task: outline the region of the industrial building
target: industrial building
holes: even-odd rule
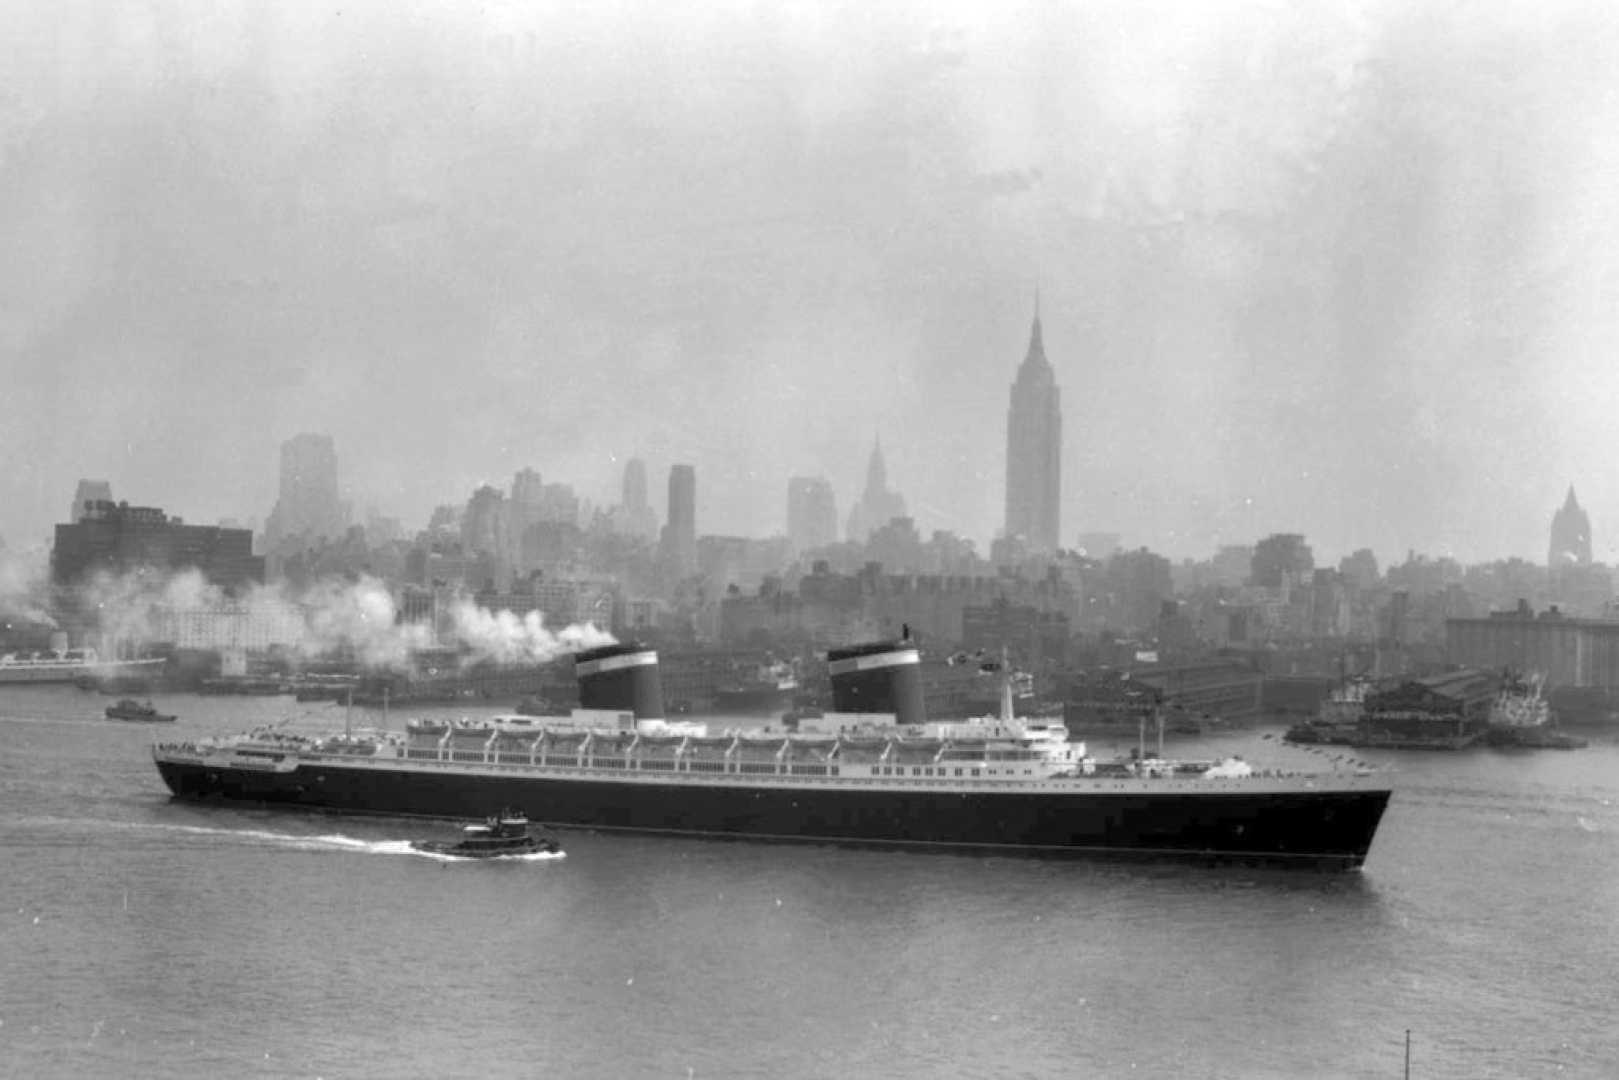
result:
[[[198,570],[213,584],[229,591],[265,580],[264,558],[252,554],[252,532],[246,529],[187,525],[158,508],[133,506],[104,500],[89,501],[78,521],[57,525],[51,559],[52,582],[58,586],[70,586],[88,581],[100,572],[116,575],[136,572]]]

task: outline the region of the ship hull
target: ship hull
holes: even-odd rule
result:
[[[82,680],[99,681],[157,676],[163,674],[166,662],[160,659],[139,661],[119,661],[86,663],[64,662],[16,663],[0,663],[0,685],[13,684],[51,684],[72,683]]]
[[[763,713],[777,711],[792,705],[795,690],[773,687],[755,688],[729,688],[716,691],[713,699],[712,710],[718,713]]]
[[[1206,790],[1164,781],[1053,782],[1026,788],[887,786],[846,783],[806,785],[598,778],[545,769],[529,774],[301,763],[291,769],[237,768],[218,763],[158,759],[158,769],[175,797],[246,802],[332,811],[477,819],[504,805],[551,826],[658,834],[1051,856],[1104,856],[1248,863],[1333,870],[1361,867],[1391,793],[1385,786],[1328,790],[1270,788]]]

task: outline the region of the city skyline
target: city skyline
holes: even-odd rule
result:
[[[1604,179],[1616,155],[1615,15],[1601,6],[1322,4],[1306,13],[1233,3],[1139,12],[1096,4],[974,10],[912,5],[853,19],[835,9],[750,13],[693,6],[640,18],[425,6],[409,21],[379,3],[346,4],[342,18],[241,0],[203,25],[80,2],[17,7],[18,60],[0,79],[9,187],[0,230],[14,256],[0,272],[0,348],[9,382],[0,411],[0,534],[14,550],[44,541],[79,478],[105,478],[120,497],[203,521],[260,519],[276,499],[275,450],[302,431],[332,434],[358,520],[367,507],[410,523],[528,466],[611,505],[628,458],[696,467],[703,532],[760,536],[785,530],[782,487],[791,476],[826,475],[844,507],[856,499],[872,432],[882,432],[889,474],[924,534],[950,529],[987,550],[1003,519],[1005,363],[1026,338],[1028,298],[1037,284],[1066,417],[1061,543],[1102,530],[1180,559],[1278,532],[1302,532],[1324,556],[1369,546],[1385,564],[1411,550],[1473,562],[1545,552],[1544,520],[1570,483],[1585,496],[1597,561],[1619,563],[1619,485],[1610,474],[1619,208]]]
[[[725,534],[697,528],[702,511],[691,464],[671,465],[665,507],[677,496],[682,507],[679,545],[691,545],[697,538],[735,535],[756,540],[785,539],[795,557],[816,546],[793,542],[801,534],[792,524],[810,514],[817,521],[807,529],[829,544],[865,541],[841,535],[837,525],[834,488],[822,477],[789,477],[785,516],[788,527],[767,533]],[[574,513],[562,517],[583,527],[590,524],[577,514],[579,500],[566,480],[540,486],[540,473],[524,467],[513,477],[511,502],[498,486],[482,483],[462,500],[435,504],[432,518],[452,509],[461,519],[461,535],[494,533],[495,525],[481,521],[480,501],[493,500],[502,504],[501,513],[521,513],[525,506],[525,490],[532,488],[534,497],[559,491],[574,505]],[[636,535],[668,556],[667,515],[659,515],[645,492],[645,462],[630,459],[620,493],[629,502],[590,504],[601,516],[608,531]],[[1596,543],[1589,520],[1571,485],[1559,507],[1549,517],[1550,548],[1539,564],[1555,568],[1566,564],[1615,566],[1590,557]],[[1253,549],[1258,542],[1283,536],[1310,537],[1297,530],[1284,530],[1226,542],[1214,550],[1194,555],[1176,555],[1112,532],[1083,533],[1060,549],[1104,562],[1120,553],[1141,548],[1177,562],[1200,563],[1216,560],[1235,548]],[[1412,549],[1390,558],[1363,545],[1343,552],[1323,551],[1315,565],[1327,569],[1369,550],[1382,567],[1396,566],[1408,558],[1451,558],[1463,565],[1483,565],[1515,558],[1536,565],[1537,560],[1519,555],[1473,560],[1458,559],[1449,553]],[[897,502],[896,520],[904,515],[903,495],[887,487],[880,442],[868,458],[866,491]],[[106,480],[79,480],[72,505],[75,511],[52,526],[56,531],[82,517],[86,490],[103,499],[112,496]],[[424,520],[420,529],[390,521],[389,539],[431,535],[432,523]],[[186,516],[163,504],[112,498],[112,504],[168,513],[177,521]],[[626,509],[643,512],[657,528],[642,532],[623,514]],[[314,547],[336,542],[338,536],[309,536],[308,545]],[[240,529],[241,522],[227,517],[214,524]],[[482,546],[493,550],[500,546],[486,537]],[[979,550],[978,556],[992,562],[991,551]],[[48,545],[31,553],[47,557]],[[395,525],[403,529],[402,537],[393,533]]]
[[[752,539],[794,539],[795,505],[805,498],[804,486],[815,489],[811,500],[825,502],[815,512],[827,516],[829,543],[864,540],[841,534],[834,509],[835,487],[822,477],[789,477],[783,527],[770,532],[726,534],[697,528],[702,509],[691,464],[671,464],[663,514],[647,496],[646,463],[637,457],[626,461],[619,483],[619,502],[579,499],[567,478],[546,485],[537,469],[520,467],[511,481],[510,513],[523,515],[534,501],[544,517],[552,493],[573,503],[573,512],[564,518],[588,525],[576,512],[582,502],[603,515],[609,530],[637,535],[660,548],[668,559],[667,511],[678,489],[683,507],[679,546],[689,547],[698,536],[742,535]],[[298,476],[311,449],[316,457],[317,486],[328,500],[349,492],[338,481],[335,441],[327,434],[305,432],[280,446],[280,510],[289,492],[301,491]],[[1566,562],[1608,564],[1590,554],[1599,549],[1588,517],[1571,484],[1550,520],[1550,548],[1544,564],[1555,567]],[[1089,532],[1063,542],[1059,548],[1107,561],[1108,552],[1088,551],[1089,543],[1107,537],[1114,552],[1143,548],[1178,562],[1208,562],[1234,546],[1250,548],[1268,537],[1309,534],[1287,529],[1246,538],[1234,537],[1208,552],[1174,553],[1117,533]],[[862,515],[869,501],[901,518],[908,514],[902,493],[888,487],[881,438],[876,439],[867,460],[864,496],[857,500],[849,522],[867,532]],[[464,497],[434,502],[431,518],[450,508],[462,516],[461,534],[488,532],[495,526],[480,520],[480,498],[505,503],[508,493],[495,484],[480,484]],[[1457,558],[1452,553],[1413,549],[1387,556],[1363,544],[1341,552],[1325,551],[1316,566],[1329,567],[1368,549],[1382,567],[1397,565],[1406,558]],[[71,513],[52,526],[59,536],[61,524],[77,522],[89,497],[112,498],[109,481],[81,478],[75,488]],[[169,512],[177,521],[185,515],[157,500],[112,499],[115,503]],[[12,558],[15,570],[49,554],[47,545],[31,550],[20,548]],[[274,547],[268,527],[276,517],[274,512],[251,529],[267,549]],[[1456,559],[1464,565],[1478,565],[1515,558],[1534,563],[1534,558],[1515,554],[1474,560]],[[1045,360],[1036,316],[1029,355]],[[325,535],[307,533],[305,543],[314,546],[338,540],[338,532]],[[426,518],[418,529],[402,524],[406,538],[432,528]],[[216,524],[240,528],[241,520],[224,516]],[[977,553],[987,560],[992,554],[987,546]],[[682,553],[675,561],[686,564],[691,555]]]

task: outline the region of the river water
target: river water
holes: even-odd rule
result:
[[[300,731],[341,728],[343,709],[280,698],[157,697],[180,721],[157,728],[100,719],[106,699],[71,688],[0,688],[0,1075],[26,1077],[998,1077],[1401,1077],[1409,1028],[1413,1078],[1619,1076],[1613,981],[1619,970],[1619,740],[1601,733],[1581,752],[1361,753],[1397,771],[1397,790],[1363,873],[1339,875],[911,854],[568,833],[565,858],[517,863],[448,862],[410,853],[407,840],[453,834],[450,824],[173,804],[149,759],[152,738],[194,738],[283,722]],[[1326,752],[1281,746],[1271,729],[1174,744],[1171,753],[1224,752],[1297,767]]]

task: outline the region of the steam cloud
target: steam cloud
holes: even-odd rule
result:
[[[48,594],[48,564],[39,552],[31,556],[21,552],[13,552],[0,545],[0,618],[8,617],[56,628],[57,624],[46,609],[45,598]]]
[[[489,611],[465,596],[455,599],[439,620],[437,640],[434,626],[424,622],[403,622],[392,594],[381,581],[364,576],[355,582],[324,580],[296,594],[281,585],[258,586],[235,598],[229,597],[194,570],[158,577],[151,574],[99,575],[82,592],[89,606],[98,609],[102,630],[120,645],[153,643],[176,638],[176,621],[190,613],[226,612],[275,641],[288,643],[307,658],[345,647],[367,668],[403,668],[414,651],[435,645],[461,648],[463,666],[485,661],[500,663],[545,663],[566,653],[613,642],[612,634],[592,624],[579,624],[552,631],[537,610],[519,616],[509,610]]]
[[[473,653],[503,663],[548,661],[562,652],[571,652],[613,642],[612,636],[591,624],[574,624],[554,633],[545,627],[540,613],[532,610],[520,617],[508,610],[491,612],[463,599],[451,612],[458,639],[472,649]]]

